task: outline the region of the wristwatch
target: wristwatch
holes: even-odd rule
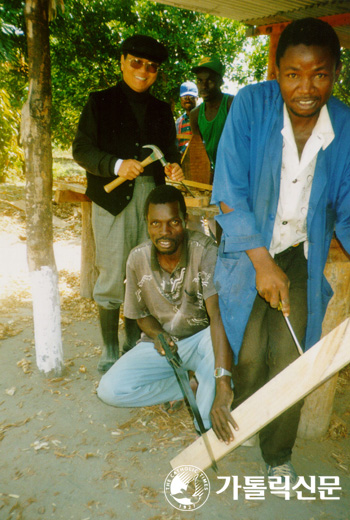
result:
[[[219,378],[224,376],[228,376],[232,377],[232,373],[229,371],[223,368],[219,367],[220,368],[215,368],[214,372],[214,376],[215,378]]]

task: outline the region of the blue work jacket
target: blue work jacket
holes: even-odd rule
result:
[[[215,280],[223,322],[236,362],[249,316],[256,296],[255,269],[245,251],[263,246],[269,249],[272,236],[279,198],[283,137],[281,133],[283,126],[283,101],[277,81],[269,81],[244,87],[234,99],[219,143],[213,188],[212,203],[218,204],[222,201],[235,210],[231,213],[218,215],[217,219],[223,230],[222,241],[219,250],[215,274]],[[308,260],[308,319],[304,344],[306,350],[318,341],[321,335],[322,321],[329,301],[333,292],[323,273],[334,230],[345,249],[350,253],[350,108],[333,97],[328,100],[327,106],[335,135],[333,142],[324,150],[319,151],[316,164],[307,217],[307,231],[309,243]]]

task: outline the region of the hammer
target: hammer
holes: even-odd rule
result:
[[[157,160],[160,160],[161,164],[165,167],[168,163],[165,159],[163,154],[157,146],[153,145],[144,145],[143,148],[148,148],[152,149],[152,153],[145,159],[140,163],[144,167],[148,165]],[[118,177],[109,183],[104,186],[104,190],[109,193],[118,186],[130,179],[122,177]],[[194,197],[193,193],[189,190],[185,184],[181,182],[181,183],[191,195]]]

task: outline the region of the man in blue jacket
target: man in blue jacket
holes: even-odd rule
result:
[[[323,272],[334,230],[345,249],[350,253],[350,108],[330,96],[341,69],[339,41],[333,29],[324,21],[308,18],[290,23],[281,35],[276,54],[276,80],[243,88],[235,98],[219,145],[212,201],[220,206],[221,212],[217,219],[223,230],[216,271],[216,280],[222,317],[232,350],[234,391],[233,409],[299,356],[282,314],[289,317],[295,332],[306,350],[320,339],[322,322],[332,291]],[[291,462],[291,454],[296,437],[302,401],[292,407],[260,432],[260,446],[269,476],[289,477],[291,489],[298,478]],[[219,438],[228,443],[232,438],[230,410],[232,395],[229,378],[218,388],[212,414],[213,427]],[[282,312],[277,311],[281,302]]]

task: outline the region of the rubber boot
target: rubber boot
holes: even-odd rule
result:
[[[125,340],[122,351],[125,353],[132,349],[135,346],[141,335],[141,331],[138,325],[136,320],[124,317]]]
[[[106,309],[98,305],[101,331],[104,344],[101,358],[98,363],[97,368],[100,373],[104,373],[111,368],[119,356],[119,343],[118,336],[119,314],[119,309]]]

